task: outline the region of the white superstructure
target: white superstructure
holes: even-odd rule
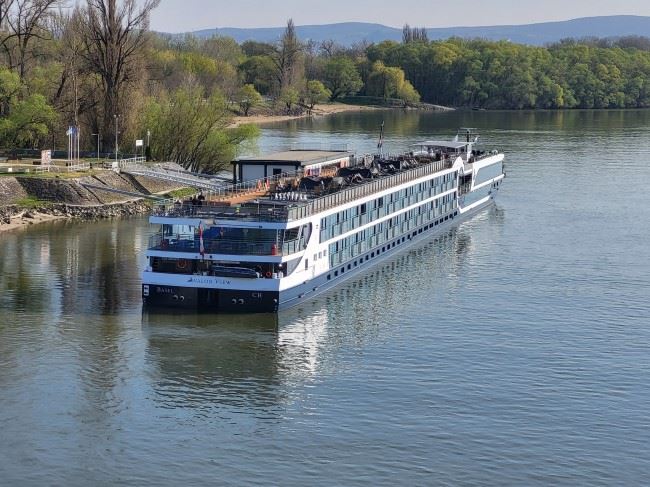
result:
[[[350,154],[329,164],[318,161],[318,172],[304,163],[295,171],[237,184],[192,203],[170,203],[159,207],[149,221],[160,226],[160,232],[152,237],[147,254],[149,265],[143,276],[143,298],[147,304],[204,308],[220,311],[273,311],[293,305],[330,287],[392,252],[454,223],[467,214],[483,207],[492,200],[504,177],[502,153],[476,151],[477,136],[472,129],[462,129],[463,141],[427,141],[416,144],[416,150],[396,157],[356,159]],[[247,172],[242,160],[238,160],[239,172]]]

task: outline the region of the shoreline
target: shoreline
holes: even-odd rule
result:
[[[137,199],[128,201],[99,205],[73,205],[62,203],[52,203],[32,208],[26,208],[15,205],[0,206],[0,235],[7,232],[24,229],[36,224],[58,221],[93,221],[118,217],[142,215],[150,212],[151,208],[144,199]]]
[[[308,118],[318,118],[340,113],[353,112],[370,111],[391,109],[391,107],[386,107],[367,105],[356,105],[339,103],[316,105],[310,114],[306,112],[299,115],[272,115],[256,114],[248,116],[235,116],[228,128],[235,128],[243,124],[264,125],[268,124]]]

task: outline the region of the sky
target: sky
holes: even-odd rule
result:
[[[151,26],[153,30],[173,33],[220,27],[277,27],[286,25],[287,19],[292,18],[297,25],[333,23],[351,21],[372,22],[400,28],[405,23],[415,26],[437,27],[519,24],[571,19],[581,17],[609,15],[639,15],[650,16],[650,0],[450,0],[444,1],[432,0],[230,0],[162,0],[159,7],[151,15]]]

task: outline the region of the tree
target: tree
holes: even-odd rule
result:
[[[150,128],[152,135],[151,151],[154,158],[158,160],[175,161],[192,171],[214,173],[224,168],[234,157],[240,145],[256,136],[257,130],[253,125],[243,125],[233,129],[229,128],[232,120],[232,116],[226,105],[224,98],[216,91],[206,99],[204,89],[196,83],[187,83],[170,95],[164,93],[157,97],[152,97],[148,100],[142,125]]]
[[[257,91],[265,95],[269,95],[276,91],[277,82],[275,78],[275,64],[271,57],[264,55],[257,55],[249,58],[240,65],[239,69],[243,77],[244,83],[254,85]]]
[[[276,77],[280,92],[296,85],[302,80],[302,61],[301,57],[302,51],[302,47],[297,37],[295,26],[292,19],[289,19],[287,26],[279,43],[276,47],[273,58],[276,68]]]
[[[346,57],[339,56],[328,60],[325,66],[325,85],[331,92],[331,100],[335,100],[339,98],[356,94],[362,88],[363,83],[356,67],[353,61]]]
[[[405,106],[411,105],[420,102],[420,96],[411,83],[407,80],[405,80],[398,89],[396,95],[399,99],[403,101]]]
[[[403,26],[402,39],[403,44],[407,44],[413,42],[428,42],[428,36],[427,32],[425,28],[410,27],[408,23]]]
[[[331,94],[330,90],[325,87],[321,81],[315,80],[311,80],[307,82],[306,88],[304,94],[304,98],[305,102],[310,110],[313,110],[314,106],[319,103],[325,102],[330,98]]]
[[[25,86],[21,81],[18,74],[5,68],[0,68],[0,146],[7,147],[37,147],[40,141],[48,134],[50,126],[54,123],[56,116],[54,109],[48,104],[44,96],[39,94],[25,95]]]
[[[7,60],[10,69],[17,69],[21,80],[25,78],[27,63],[31,56],[30,48],[33,40],[38,39],[46,40],[50,39],[50,33],[47,29],[46,22],[47,18],[54,8],[60,4],[60,0],[0,0],[0,43],[5,53]]]
[[[111,127],[115,116],[121,114],[123,123],[128,122],[123,104],[129,85],[135,85],[142,73],[138,68],[138,63],[147,39],[147,31],[150,12],[158,5],[160,0],[121,0],[118,5],[118,0],[88,0],[85,12],[83,39],[84,46],[83,55],[88,65],[99,77],[101,84],[101,97],[103,107],[101,131],[105,148],[112,147],[113,141]]]
[[[248,116],[250,110],[255,107],[260,105],[263,100],[261,95],[257,92],[252,84],[245,84],[238,92],[237,100],[239,104],[241,111],[244,115],[244,116]]]
[[[286,112],[290,113],[293,106],[299,102],[299,93],[295,88],[289,87],[283,90],[280,94],[278,101],[285,106]]]

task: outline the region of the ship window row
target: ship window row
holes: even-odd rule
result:
[[[424,232],[458,215],[458,211],[456,210],[443,218],[433,221],[413,232],[412,236],[403,236],[392,241],[373,252],[365,254],[365,258],[363,255],[359,258],[349,262],[347,265],[347,270],[358,267],[376,256],[378,257],[383,253],[405,242],[416,235]],[[344,265],[339,269],[335,270],[327,275],[327,281],[331,280],[332,276],[337,277],[344,274],[346,270],[346,266]]]
[[[430,222],[436,220],[448,218],[449,214],[456,211],[457,207],[456,194],[451,194],[439,199],[425,204],[365,229],[345,238],[339,240],[329,245],[330,261],[330,266],[335,267],[368,251]]]
[[[163,224],[159,232],[150,237],[148,250],[156,250],[197,253],[203,251],[204,254],[255,255],[289,255],[304,250],[311,234],[312,226],[311,223],[284,230],[247,228],[215,226],[206,226],[203,230],[199,230],[198,226],[190,225]]]
[[[448,191],[456,187],[457,173],[453,172],[396,191],[368,202],[335,213],[321,219],[320,242],[327,241],[341,234],[412,205],[441,193]]]

